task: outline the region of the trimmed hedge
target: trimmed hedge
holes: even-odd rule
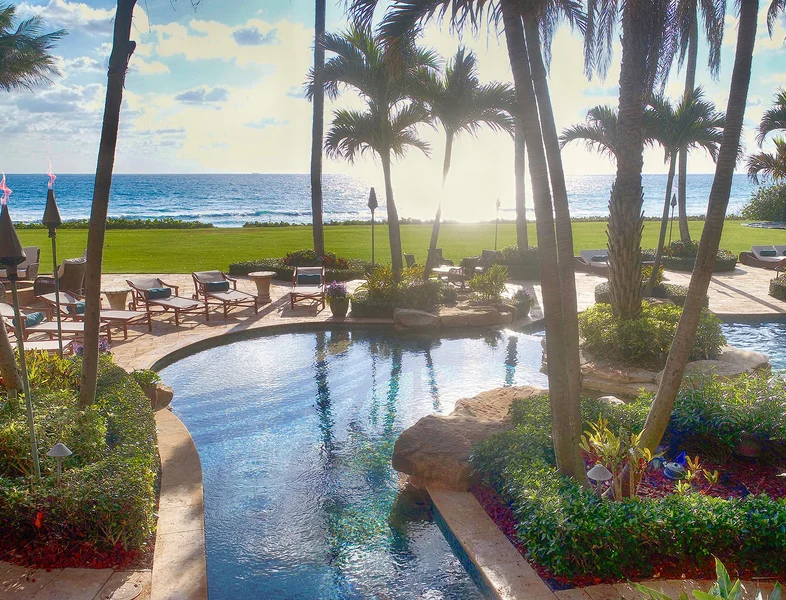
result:
[[[81,411],[78,406],[78,384],[82,361],[78,358],[61,359],[40,354],[31,355],[30,368],[43,480],[41,484],[31,487],[28,475],[32,470],[24,402],[8,403],[0,411],[0,535],[26,536],[32,539],[49,535],[75,542],[88,542],[98,549],[110,550],[119,545],[128,550],[140,548],[153,532],[156,499],[155,484],[158,471],[157,437],[150,402],[133,377],[114,364],[109,353],[101,356],[96,404]],[[56,462],[44,454],[57,440],[64,443],[75,453],[64,461],[62,485],[58,488],[55,477]],[[40,532],[32,527],[40,513],[42,517]]]
[[[666,299],[672,301],[675,305],[683,307],[687,296],[688,287],[674,284],[661,283],[653,288],[652,297]],[[596,303],[610,304],[609,282],[604,282],[595,286],[595,299]],[[704,305],[706,308],[709,304],[709,298],[707,295]],[[641,288],[643,293],[644,287]]]
[[[786,301],[786,277],[778,277],[770,281],[769,290],[769,295],[779,300]]]
[[[191,229],[214,228],[214,224],[198,221],[189,221],[171,218],[139,219],[130,219],[122,217],[108,217],[106,223],[106,229]],[[59,229],[89,229],[89,219],[65,220],[59,227]],[[31,222],[29,223],[19,223],[15,225],[17,229],[43,229],[47,228],[41,222]]]
[[[255,271],[272,271],[276,273],[276,279],[291,281],[294,274],[294,266],[286,265],[281,258],[270,258],[229,264],[229,275],[246,275]],[[366,261],[355,259],[349,259],[349,267],[344,269],[332,268],[326,268],[326,281],[348,281],[356,279],[362,279],[371,265],[370,261]]]
[[[665,268],[676,271],[691,272],[695,266],[696,255],[688,250],[687,252],[673,253],[671,256],[667,255],[662,255],[662,263]],[[733,271],[736,267],[738,257],[729,250],[719,249],[713,270],[714,273],[728,272]],[[656,252],[654,249],[642,250],[642,257],[646,260],[654,260]],[[672,246],[677,243],[673,241]]]
[[[708,561],[714,555],[738,567],[782,572],[786,566],[786,500],[751,494],[743,499],[726,499],[691,493],[658,499],[642,498],[615,501],[603,500],[573,481],[562,476],[556,468],[550,436],[551,422],[548,397],[541,396],[516,401],[510,411],[515,429],[491,437],[475,446],[472,453],[472,464],[484,483],[495,489],[512,509],[518,521],[518,535],[532,558],[558,576],[574,577],[585,575],[603,578],[624,578],[653,575],[653,566],[677,557],[687,565]],[[639,431],[646,419],[650,398],[642,397],[630,405],[612,406],[598,400],[583,399],[582,415],[586,425],[604,415],[613,430]],[[751,380],[744,378],[739,383],[716,385],[708,395],[719,401],[725,396],[733,397],[749,386]],[[689,402],[691,391],[682,391],[678,397],[672,419],[698,409]],[[786,399],[782,385],[777,391],[777,401],[782,408]],[[725,420],[730,423],[746,407],[740,402],[739,411]],[[758,389],[767,388],[765,379]],[[783,423],[778,433],[783,436]]]

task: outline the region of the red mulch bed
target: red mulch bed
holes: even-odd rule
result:
[[[723,465],[709,461],[702,461],[702,466],[709,471],[719,470],[720,475],[718,483],[711,488],[703,478],[699,477],[698,486],[702,493],[723,498],[740,498],[750,494],[765,493],[774,498],[786,497],[786,477],[777,477],[786,471],[786,464],[761,464],[755,461],[736,457]],[[571,578],[557,576],[531,559],[526,548],[516,536],[516,520],[512,510],[493,489],[477,484],[470,490],[498,527],[545,581],[555,590],[622,581],[609,578],[582,576]],[[715,562],[710,559],[704,564],[689,563],[665,558],[661,564],[653,566],[653,572],[644,574],[630,573],[628,579],[633,580],[647,578],[682,579],[686,578],[701,579],[715,579]],[[661,471],[646,471],[638,491],[641,497],[660,498],[674,493],[674,482],[665,477]],[[726,564],[731,576],[747,579],[764,574],[735,569],[733,565]]]

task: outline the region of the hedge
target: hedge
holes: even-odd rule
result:
[[[694,270],[696,257],[695,255],[691,256],[663,255],[662,262],[665,268],[677,271],[690,272]],[[729,250],[719,249],[713,270],[716,273],[733,271],[736,267],[738,257]],[[653,249],[642,250],[642,257],[647,260],[654,260],[656,251]]]
[[[282,258],[268,258],[229,264],[229,271],[230,275],[246,275],[255,271],[272,271],[276,273],[276,279],[291,281],[293,277],[295,266],[285,265]],[[349,261],[350,267],[346,269],[326,268],[326,281],[348,281],[356,279],[362,279],[371,265],[370,261],[351,259]]]
[[[646,497],[616,501],[603,500],[577,483],[562,476],[556,468],[550,436],[551,422],[548,397],[541,396],[516,401],[510,411],[515,429],[491,437],[475,446],[472,453],[472,464],[485,485],[492,487],[512,509],[518,521],[518,536],[534,560],[558,576],[573,577],[585,575],[602,578],[624,578],[652,575],[654,566],[677,557],[687,565],[707,561],[714,555],[738,568],[782,572],[786,567],[786,500],[751,494],[743,499],[727,499],[690,493],[657,499]],[[612,406],[598,400],[583,399],[582,415],[586,425],[603,415],[614,429],[640,430],[646,418],[650,397],[642,397],[630,405]],[[735,397],[751,384],[749,378],[733,384],[716,384],[711,393]],[[673,416],[700,410],[689,398],[693,392],[683,391],[677,399]],[[737,412],[726,419],[720,413],[721,425],[746,411],[744,403],[739,403]],[[786,394],[782,385],[778,389],[777,402],[782,408]],[[756,389],[767,389],[765,379]],[[783,437],[783,426],[780,422],[779,434]]]
[[[668,299],[678,306],[684,306],[688,291],[688,287],[675,284],[662,283],[654,287],[652,293],[652,298],[657,298]],[[610,295],[608,282],[604,282],[595,286],[595,299],[596,303],[602,303],[606,304],[610,303]],[[705,307],[709,305],[709,298],[707,295],[704,305]],[[641,289],[643,294],[644,287]]]
[[[786,277],[778,277],[770,281],[769,290],[769,295],[779,300],[786,301]]]
[[[140,548],[153,532],[156,498],[155,484],[158,470],[157,437],[150,402],[132,376],[113,363],[109,354],[101,355],[96,404],[81,411],[78,406],[78,386],[81,363],[79,357],[63,359],[31,354],[31,369],[37,433],[41,457],[42,483],[31,487],[28,473],[32,470],[24,402],[8,403],[0,411],[0,535],[18,538],[45,539],[54,537],[72,542],[87,542],[99,549],[112,551],[118,544],[127,550]],[[57,441],[65,443],[74,453],[64,461],[62,486],[55,485],[55,461],[46,457],[46,451]],[[42,518],[40,531],[32,528],[40,512]]]

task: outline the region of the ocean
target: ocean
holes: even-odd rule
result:
[[[170,218],[208,222],[220,227],[237,227],[248,221],[306,223],[311,221],[309,175],[265,174],[227,175],[204,174],[174,175],[121,175],[114,175],[109,210],[110,216],[147,219]],[[370,219],[367,205],[369,182],[346,175],[325,175],[323,179],[324,220]],[[608,198],[613,175],[568,176],[567,184],[572,217],[602,217],[608,215]],[[9,201],[11,216],[15,222],[40,221],[45,206],[47,175],[9,175],[6,182],[13,192]],[[63,220],[89,218],[94,175],[63,174],[56,179],[55,190]],[[400,218],[433,219],[439,191],[424,188],[417,178],[401,178],[393,187]],[[496,197],[478,197],[477,192],[468,193],[462,202],[451,189],[443,205],[443,219],[468,222],[495,219]],[[687,207],[690,215],[704,215],[713,177],[706,174],[688,175]],[[667,175],[643,175],[645,216],[660,217]],[[757,188],[744,174],[734,175],[728,213],[737,213]],[[507,197],[500,197],[500,219],[514,219],[515,212],[512,188]],[[378,219],[386,218],[384,188],[379,181],[376,189],[380,206],[376,213]],[[527,195],[528,217],[533,218],[531,195]]]

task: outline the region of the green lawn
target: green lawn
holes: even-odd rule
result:
[[[229,263],[266,257],[279,257],[288,251],[312,246],[311,227],[286,227],[282,228],[223,228],[192,230],[111,230],[107,232],[104,259],[104,273],[188,273],[196,270],[227,269]],[[494,223],[477,224],[443,224],[440,236],[444,256],[458,262],[462,257],[477,255],[483,248],[494,248]],[[370,226],[331,226],[325,228],[326,246],[330,250],[347,257],[370,259]],[[740,221],[727,221],[721,245],[737,254],[755,244],[786,244],[786,230],[766,230],[743,227]],[[575,222],[574,227],[574,245],[576,250],[606,247],[606,224],[601,222]],[[430,235],[431,224],[406,224],[401,226],[404,251],[414,254],[420,262],[424,259]],[[59,259],[80,256],[86,246],[87,230],[63,230],[57,233]],[[51,247],[46,230],[19,230],[20,239],[25,246],[38,245],[42,251],[42,266],[51,264]],[[386,224],[376,227],[376,261],[390,261]],[[499,226],[499,248],[515,243],[515,228],[511,222]],[[645,222],[643,248],[655,248],[659,223]],[[691,232],[697,240],[704,222],[690,221]],[[529,224],[530,244],[535,242],[535,225]]]

